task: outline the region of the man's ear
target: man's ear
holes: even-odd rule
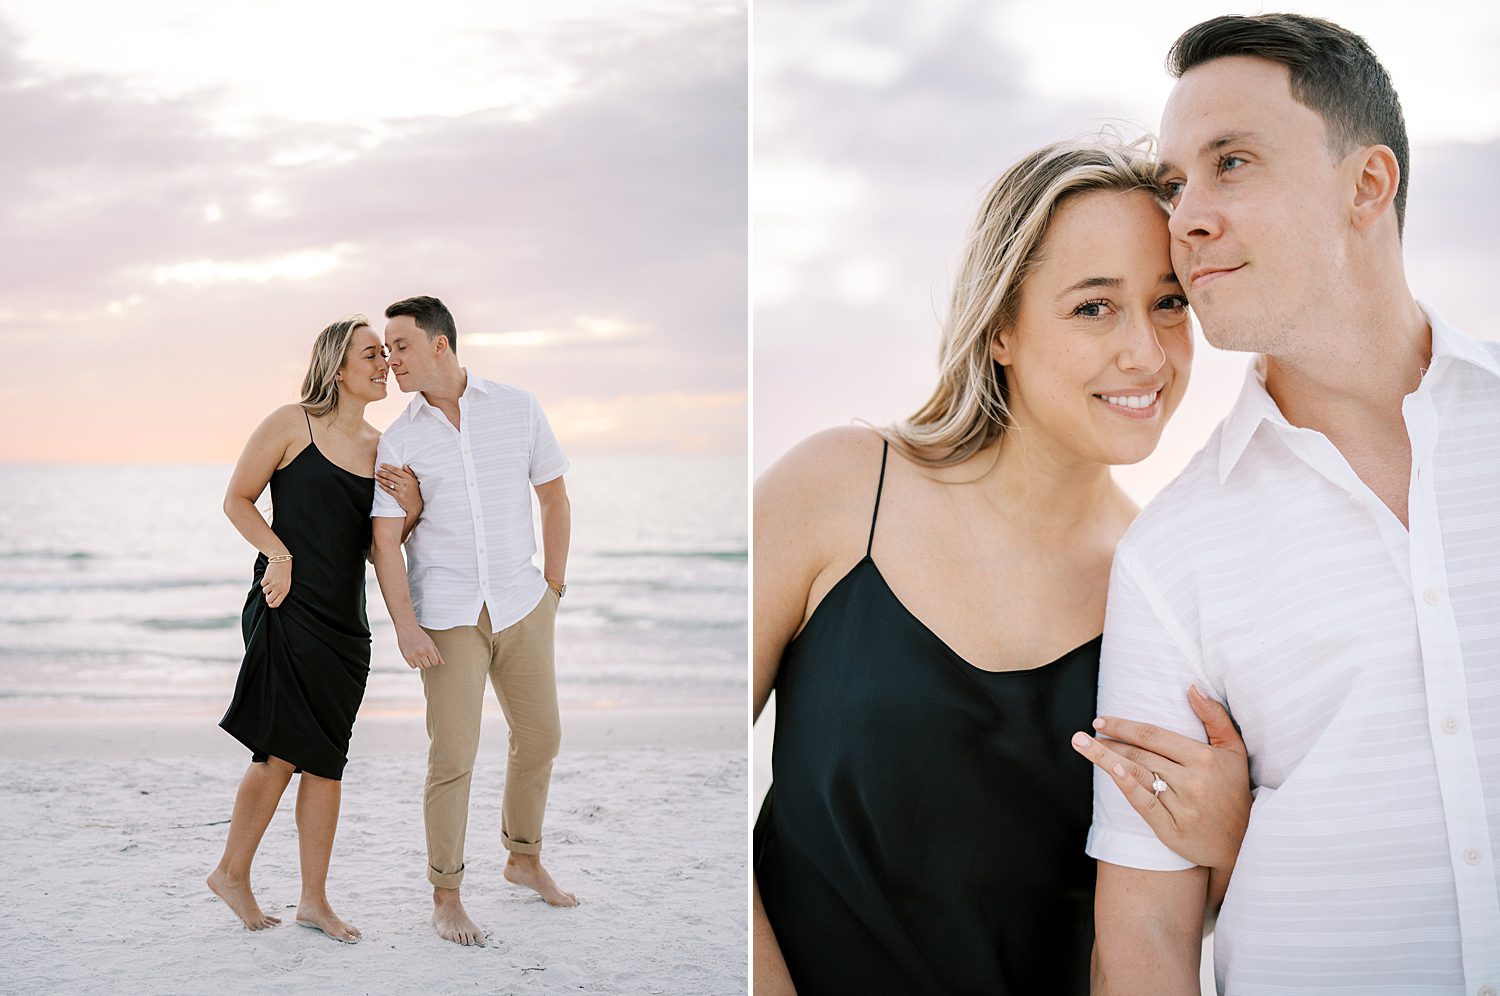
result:
[[[1353,165],[1358,169],[1350,209],[1350,220],[1356,230],[1368,230],[1392,208],[1399,187],[1400,167],[1393,151],[1386,145],[1375,145],[1355,152]]]

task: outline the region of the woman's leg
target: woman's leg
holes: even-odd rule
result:
[[[252,762],[243,777],[236,795],[229,833],[221,860],[207,879],[208,887],[228,904],[249,930],[260,930],[280,923],[279,918],[266,915],[261,911],[250,888],[250,869],[259,844],[294,771],[294,765],[272,756],[265,762]]]
[[[326,896],[326,880],[341,802],[341,782],[304,772],[301,776],[296,808],[302,878],[301,896],[296,913],[297,922],[319,928],[334,939],[347,942],[357,941],[361,935],[359,931],[345,923],[332,911]]]

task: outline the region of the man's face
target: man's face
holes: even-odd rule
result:
[[[1287,67],[1257,57],[1235,56],[1210,61],[1185,73],[1175,86],[1164,111],[1160,131],[1161,182],[1174,206],[1169,224],[1172,262],[1208,340],[1220,348],[1278,355],[1302,345],[1326,324],[1336,297],[1330,294],[1343,263],[1349,224],[1345,165],[1335,160],[1322,116],[1292,98]]]
[[[385,341],[388,352],[389,371],[394,377],[402,393],[413,393],[427,389],[433,372],[436,368],[433,342],[410,315],[401,315],[389,319],[385,331]]]

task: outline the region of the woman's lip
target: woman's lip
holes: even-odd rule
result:
[[[1149,406],[1138,408],[1132,408],[1116,405],[1097,395],[1093,396],[1110,411],[1123,417],[1139,420],[1154,418],[1160,410],[1161,400],[1160,392],[1158,392],[1157,397]]]

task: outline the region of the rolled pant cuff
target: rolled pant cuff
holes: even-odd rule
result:
[[[429,865],[428,877],[431,884],[435,887],[449,889],[459,889],[464,876],[464,868],[460,868],[456,873],[441,873]]]
[[[503,844],[506,849],[515,853],[532,855],[539,854],[542,848],[542,841],[531,842],[515,840],[502,831],[501,835]]]

